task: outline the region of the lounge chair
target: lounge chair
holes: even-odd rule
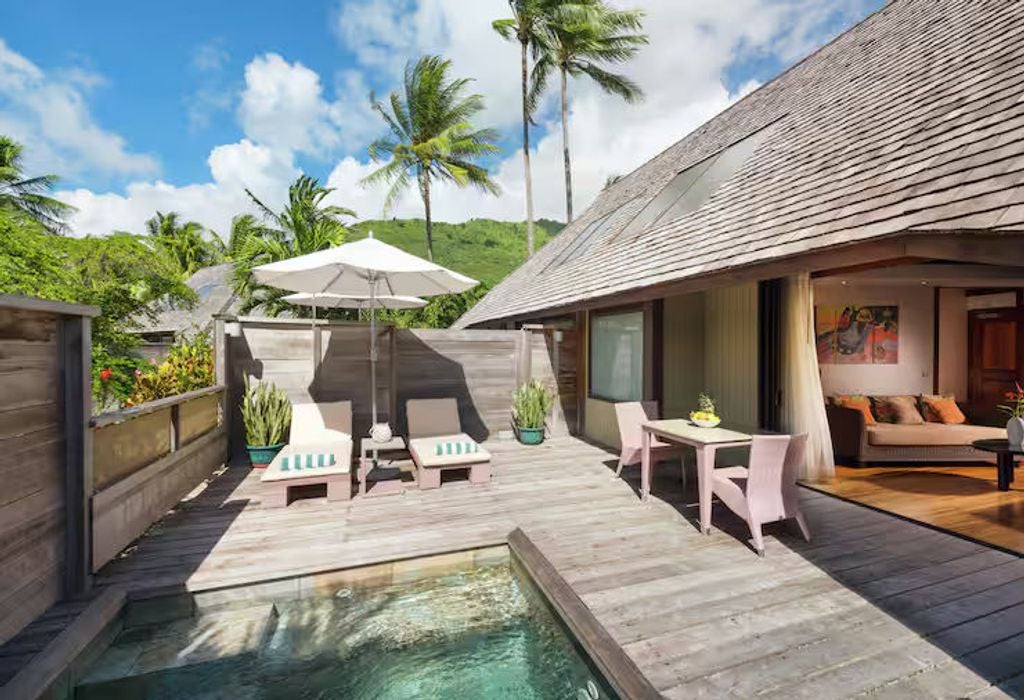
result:
[[[352,414],[351,401],[342,402],[293,404],[290,443],[278,454],[262,475],[262,506],[267,507],[284,507],[288,505],[288,490],[292,487],[326,483],[328,501],[346,501],[352,498],[351,482],[352,440],[351,434]]]
[[[615,403],[615,409],[621,445],[620,454],[615,475],[619,477],[624,466],[639,464],[642,459],[642,437],[641,424],[645,421],[659,419],[658,402],[651,401]],[[682,475],[684,486],[686,482],[685,456],[686,446],[661,441],[651,436],[651,458],[652,466],[659,462],[679,459],[682,466]]]
[[[714,470],[712,480],[712,490],[727,507],[747,522],[757,553],[764,557],[762,524],[794,518],[805,540],[810,541],[810,532],[799,509],[797,479],[799,466],[805,458],[807,434],[792,437],[783,435],[753,436],[748,467],[725,467]]]
[[[420,399],[407,401],[406,409],[409,432],[409,450],[417,470],[417,479],[420,490],[440,487],[441,471],[451,469],[468,469],[470,482],[474,484],[487,484],[490,480],[490,454],[462,431],[458,413],[457,400],[450,399]]]

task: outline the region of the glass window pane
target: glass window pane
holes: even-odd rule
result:
[[[642,399],[643,389],[643,313],[638,311],[618,314],[596,314],[591,317],[590,330],[590,394],[594,397],[614,401],[634,401]]]

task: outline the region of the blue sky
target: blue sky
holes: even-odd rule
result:
[[[337,198],[367,218],[381,215],[380,195],[357,186],[368,170],[364,145],[381,130],[365,103],[367,90],[389,91],[407,58],[431,51],[451,57],[458,73],[475,77],[490,106],[479,122],[502,129],[504,152],[489,163],[506,192],[494,201],[457,192],[439,193],[441,217],[458,221],[475,215],[522,218],[521,167],[517,158],[516,48],[498,41],[488,22],[507,13],[505,0],[324,0],[303,3],[267,2],[233,3],[185,0],[170,4],[116,1],[5,3],[0,18],[0,128],[25,142],[31,169],[62,174],[63,196],[81,209],[74,225],[78,233],[101,233],[112,227],[135,229],[154,208],[174,209],[219,229],[246,204],[240,190],[249,185],[273,201],[300,170],[338,186]],[[643,106],[632,108],[583,84],[573,85],[573,140],[580,191],[579,210],[588,204],[607,175],[625,173],[844,28],[883,4],[883,0],[637,0],[628,4],[646,9],[652,45],[627,70],[649,93]],[[550,101],[540,115],[535,135],[540,214],[557,216],[562,207],[557,191],[558,151],[555,104]],[[416,215],[419,203],[411,196],[398,205],[395,215]]]

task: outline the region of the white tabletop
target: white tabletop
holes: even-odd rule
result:
[[[642,424],[643,428],[669,439],[687,443],[692,445],[729,444],[750,442],[753,438],[750,433],[736,431],[720,427],[708,428],[697,426],[687,419],[671,419],[667,420],[647,421]]]
[[[406,443],[404,437],[400,435],[394,435],[391,439],[385,442],[377,442],[371,437],[363,437],[360,441],[360,446],[361,450],[364,454],[369,451],[402,450],[406,449]]]

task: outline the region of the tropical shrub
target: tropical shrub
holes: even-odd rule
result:
[[[265,447],[278,445],[283,442],[290,426],[292,413],[291,404],[284,391],[279,389],[272,383],[266,383],[259,381],[252,385],[246,376],[244,393],[240,408],[248,445]]]
[[[212,345],[208,333],[198,332],[192,335],[184,334],[177,339],[164,362],[146,371],[136,370],[132,392],[124,404],[131,406],[185,393],[212,386],[215,380],[215,375]]]
[[[515,424],[518,428],[535,429],[541,429],[545,427],[547,417],[554,403],[555,394],[548,386],[537,380],[532,381],[518,388],[513,395],[513,404],[512,411]]]

